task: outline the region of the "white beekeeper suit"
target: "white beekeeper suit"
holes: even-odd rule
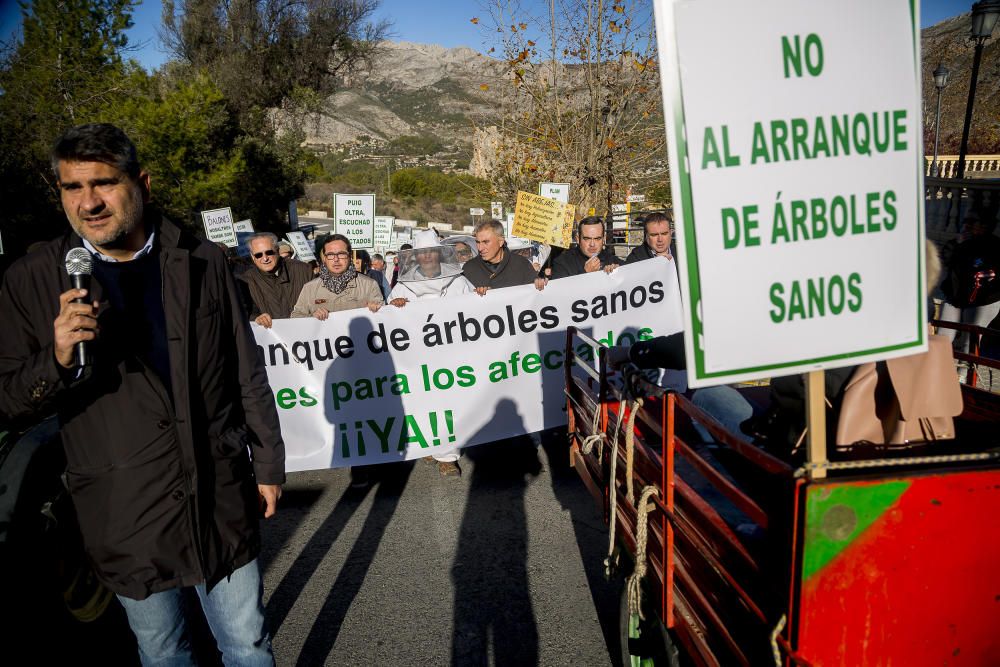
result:
[[[431,299],[474,292],[475,288],[462,274],[462,266],[454,257],[455,246],[442,244],[433,229],[415,232],[412,244],[414,248],[399,251],[399,277],[396,285],[389,294],[388,300],[390,304],[396,299],[405,299],[409,301]],[[457,449],[443,454],[432,456],[436,461],[447,463],[458,462],[461,450]]]

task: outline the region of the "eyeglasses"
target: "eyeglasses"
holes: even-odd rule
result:
[[[346,252],[332,252],[324,254],[324,257],[328,259],[336,259],[343,260],[349,258],[350,254]]]
[[[274,256],[278,253],[274,250],[267,250],[261,252],[253,253],[253,257],[256,259],[260,259],[265,256]]]

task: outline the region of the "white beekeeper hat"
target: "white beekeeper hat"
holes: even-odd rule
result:
[[[420,249],[439,247],[442,245],[435,231],[433,230],[422,230],[414,232],[412,242],[413,250]]]

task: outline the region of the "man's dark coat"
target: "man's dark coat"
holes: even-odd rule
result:
[[[316,277],[308,264],[294,259],[279,259],[279,267],[271,274],[260,271],[255,265],[240,274],[238,279],[244,282],[252,300],[252,306],[248,315],[251,320],[266,312],[273,319],[288,319],[304,285]]]
[[[527,259],[519,255],[514,254],[504,247],[502,259],[495,268],[486,263],[480,256],[473,257],[463,265],[463,272],[466,278],[476,287],[500,288],[532,284],[537,276],[537,272]]]
[[[561,254],[553,263],[551,278],[557,279],[586,273],[584,266],[589,259],[576,245]],[[602,269],[609,265],[622,263],[611,249],[604,247],[598,255]]]
[[[58,412],[67,462],[66,481],[77,512],[86,550],[101,580],[114,592],[139,600],[161,590],[207,582],[211,586],[258,555],[259,540],[257,483],[284,483],[284,449],[271,390],[223,254],[214,244],[201,241],[166,221],[155,220],[172,391],[146,363],[120,346],[110,345],[117,325],[99,284],[93,280],[88,300],[99,300],[99,339],[90,343],[95,363],[81,376],[60,368],[54,358],[53,323],[59,313],[59,294],[71,288],[63,263],[68,249],[82,246],[79,236],[71,232],[18,261],[7,271],[0,301],[0,415],[10,420]],[[147,208],[147,220],[157,217]]]

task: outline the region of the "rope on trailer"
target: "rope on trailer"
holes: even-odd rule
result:
[[[581,446],[581,450],[584,455],[589,455],[593,450],[595,444],[602,443],[606,438],[606,433],[598,431],[600,416],[600,410],[595,406],[591,427],[591,434],[584,437]],[[602,449],[598,451],[602,454]]]
[[[616,475],[617,469],[618,437],[624,414],[625,398],[619,404],[617,423],[613,431],[611,458],[611,467],[609,480],[610,494],[610,517],[608,554],[604,561],[606,576],[610,577],[612,571],[617,519],[617,482]]]
[[[631,402],[630,411],[626,426],[626,495],[629,502],[635,503],[635,498],[633,484],[634,444],[634,425],[639,410],[643,405],[643,399],[639,398]]]
[[[810,471],[819,469],[834,470],[871,468],[878,467],[911,465],[915,464],[950,463],[996,459],[1000,458],[1000,452],[991,451],[982,453],[896,458],[890,458],[863,460],[810,463],[805,464],[794,472],[794,477],[799,478],[804,476]]]
[[[659,489],[654,485],[648,485],[642,491],[637,511],[636,553],[634,570],[627,580],[628,603],[630,615],[638,615],[640,619],[645,620],[642,610],[642,596],[641,583],[646,574],[647,564],[646,552],[648,533],[648,512],[655,508],[655,504],[649,501],[652,495],[659,495]]]
[[[770,642],[776,667],[783,667],[783,663],[780,652],[777,640],[778,635],[783,631],[787,620],[786,615],[782,615],[777,625],[772,631],[770,635]]]

